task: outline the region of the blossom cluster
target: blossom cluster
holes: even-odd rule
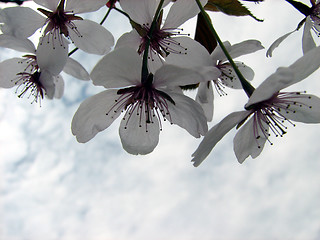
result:
[[[0,47],[10,48],[22,53],[22,57],[4,60],[0,65],[0,88],[15,88],[19,97],[27,96],[32,98],[32,102],[63,97],[64,89],[64,81],[61,75],[62,71],[80,80],[90,81],[96,86],[103,86],[105,90],[84,100],[75,113],[71,125],[72,133],[80,143],[84,143],[89,141],[112,124],[117,118],[121,118],[119,133],[123,149],[131,154],[147,154],[152,152],[159,143],[159,135],[165,121],[180,126],[196,139],[205,136],[193,155],[194,166],[198,166],[227,132],[236,127],[238,131],[234,139],[234,149],[236,157],[241,164],[250,155],[253,159],[260,154],[266,142],[271,142],[270,135],[281,136],[286,132],[287,124],[294,125],[294,121],[308,123],[320,123],[320,98],[300,91],[283,93],[283,89],[303,80],[320,67],[320,49],[316,44],[312,36],[312,29],[318,33],[320,28],[320,3],[311,0],[312,8],[303,7],[295,1],[286,0],[306,16],[298,28],[305,24],[303,38],[303,56],[288,67],[280,67],[256,88],[249,82],[254,79],[254,71],[242,62],[232,60],[264,49],[260,41],[251,39],[234,44],[221,41],[215,32],[208,15],[203,7],[215,1],[209,0],[109,0],[32,0],[38,6],[37,11],[27,7],[8,7],[0,10]],[[221,96],[226,95],[226,87],[242,90],[248,95],[248,101],[243,110],[229,114],[221,122],[209,129],[208,124],[214,118],[214,92]],[[94,12],[102,8],[106,9],[106,19],[111,10],[127,17],[133,29],[129,32],[125,33],[116,41],[113,36],[103,25],[104,20],[100,23],[83,18],[83,13]],[[190,19],[200,15],[205,18],[206,32],[212,38],[205,41],[218,42],[217,46],[211,49],[201,40],[192,38],[181,29],[181,25]],[[78,50],[102,56],[90,73],[81,64],[71,57],[74,51]],[[295,30],[276,40],[267,51],[267,56],[272,56],[273,50]],[[196,89],[197,93],[194,99],[187,95],[183,89]],[[76,46],[75,50],[69,52],[70,46]],[[40,36],[35,43],[31,39]]]

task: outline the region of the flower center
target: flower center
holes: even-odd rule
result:
[[[25,60],[20,62],[21,64],[23,63],[27,63],[27,66],[25,68],[23,72],[21,72],[17,73],[17,77],[15,79],[11,80],[17,86],[16,90],[16,94],[18,94],[18,97],[21,98],[26,95],[27,92],[29,92],[28,97],[29,99],[32,95],[34,98],[31,103],[36,102],[41,102],[41,98],[42,100],[44,96],[45,89],[41,82],[40,81],[40,77],[41,71],[40,73],[39,68],[36,62],[36,56],[32,55],[25,55]]]
[[[32,95],[34,98],[31,103],[40,101],[39,102],[41,103],[41,99],[43,99],[44,95],[45,89],[41,82],[39,81],[41,72],[37,71],[33,73],[22,72],[17,74],[17,79],[15,79],[15,84],[17,85],[16,92],[17,93],[19,98],[22,98],[28,91],[29,93],[28,97],[29,99]]]
[[[139,127],[142,127],[142,124],[145,124],[147,133],[148,131],[147,125],[154,123],[154,118],[158,119],[160,123],[160,130],[162,130],[161,118],[165,122],[167,118],[172,123],[168,105],[170,103],[175,104],[174,100],[166,93],[162,91],[155,89],[152,84],[153,79],[153,75],[150,74],[146,83],[141,85],[137,86],[130,87],[118,90],[117,94],[120,95],[118,99],[115,100],[115,104],[111,108],[106,114],[107,115],[114,114],[120,111],[125,111],[123,118],[124,121],[126,121],[125,130],[131,119],[132,118],[137,117],[139,120]]]
[[[254,135],[257,140],[261,137],[265,137],[272,146],[273,144],[269,139],[270,135],[269,128],[276,137],[280,136],[281,138],[286,132],[287,127],[285,126],[285,122],[289,122],[292,126],[296,126],[287,117],[288,114],[292,114],[296,113],[296,107],[303,108],[311,109],[313,107],[301,101],[298,99],[308,98],[310,100],[311,96],[302,94],[306,92],[283,92],[276,94],[268,100],[258,103],[252,107],[253,113],[253,127]],[[257,141],[258,148],[261,147]]]
[[[148,23],[143,25],[135,24],[133,25],[141,37],[140,47],[139,45],[138,53],[141,54],[144,52],[147,43],[150,38],[149,59],[154,60],[154,56],[158,56],[162,60],[170,54],[187,54],[187,48],[183,47],[180,43],[171,37],[178,36],[190,36],[190,34],[182,34],[183,29],[161,28],[162,20],[162,11],[155,27],[152,32],[151,37],[150,36],[150,27],[151,27]]]
[[[311,13],[310,16],[311,19],[313,23],[313,28],[312,28],[314,31],[318,36],[320,35],[319,31],[320,23],[320,4],[316,4],[313,8]]]
[[[47,18],[46,23],[47,25],[44,31],[44,35],[48,34],[46,33],[51,33],[55,39],[57,38],[59,39],[61,44],[63,45],[63,40],[61,39],[62,35],[63,35],[68,38],[69,36],[69,30],[70,30],[74,31],[77,35],[77,36],[81,37],[81,35],[77,29],[76,25],[73,22],[73,20],[83,20],[82,18],[71,13],[65,12],[64,10],[64,6],[65,0],[61,0],[56,10],[57,11],[52,12],[41,8],[38,8],[39,11],[44,14]]]

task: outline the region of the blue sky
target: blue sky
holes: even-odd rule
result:
[[[12,89],[0,89],[0,239],[7,240],[108,240],[173,239],[177,240],[210,239],[254,240],[259,239],[292,239],[315,240],[320,238],[320,177],[318,173],[320,168],[320,153],[318,139],[320,132],[319,126],[299,124],[295,127],[290,126],[287,134],[281,138],[272,138],[273,146],[268,145],[257,159],[248,159],[240,166],[233,153],[233,138],[236,131],[231,131],[216,147],[209,156],[197,169],[191,165],[191,155],[202,139],[193,139],[186,131],[174,126],[166,125],[160,135],[160,142],[154,152],[145,156],[131,156],[122,149],[118,133],[119,121],[87,143],[79,144],[71,133],[70,126],[72,116],[83,99],[104,89],[64,75],[66,87],[64,96],[61,100],[43,101],[40,107],[26,99],[19,99]],[[265,20],[262,24],[249,17],[231,17],[218,13],[211,15],[215,27],[222,39],[235,43],[248,39],[259,39],[266,48],[278,37],[296,28],[303,16],[284,1],[272,0],[259,4],[247,4],[256,16]],[[301,46],[302,30],[292,35],[276,50],[272,58],[265,58],[265,50],[238,59],[255,69],[254,87],[260,83],[280,66],[288,66],[302,55]],[[247,99],[242,91],[228,90],[228,97],[216,97],[214,119],[209,128],[231,112],[241,110]],[[114,12],[104,26],[117,37],[130,29],[128,21]],[[306,80],[289,88],[300,92],[304,90],[311,94],[319,95],[320,84],[318,70]],[[73,55],[90,71],[100,57],[79,52]],[[0,48],[0,61],[18,55],[13,51]],[[185,24],[184,29],[192,34],[195,23],[194,19]],[[101,19],[104,9],[95,15],[87,14],[92,19]]]

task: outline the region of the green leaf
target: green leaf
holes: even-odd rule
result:
[[[207,49],[210,54],[211,54],[216,47],[217,46],[217,42],[214,36],[210,30],[208,25],[204,19],[204,18],[201,12],[200,12],[197,17],[197,22],[195,35],[194,39]]]
[[[256,20],[260,22],[264,20],[259,19],[252,14],[248,9],[237,0],[208,0],[208,2],[204,8],[206,9],[204,10],[215,11],[219,11],[224,13],[228,15],[237,16],[250,16]]]

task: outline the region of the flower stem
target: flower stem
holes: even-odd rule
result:
[[[143,57],[142,67],[141,78],[141,83],[143,84],[147,82],[149,73],[148,68],[148,59],[149,49],[152,37],[153,32],[156,26],[164,1],[165,0],[161,0],[158,6],[156,11],[151,25],[149,30],[147,34],[147,40],[145,46]]]
[[[106,14],[99,24],[102,25],[103,25],[103,24],[109,15],[111,11],[113,8],[114,7],[110,7],[107,12]],[[69,57],[78,50],[78,48],[74,48],[68,55]],[[113,4],[117,1],[115,0],[111,0],[111,6],[113,6]]]
[[[241,83],[243,89],[247,95],[249,97],[250,97],[255,89],[244,77],[234,62],[232,58],[227,50],[224,45],[214,28],[202,5],[201,6],[200,0],[196,0],[197,3],[201,12],[202,12],[204,19],[209,27],[210,30],[212,34],[213,34],[221,48],[231,65],[235,71]]]

